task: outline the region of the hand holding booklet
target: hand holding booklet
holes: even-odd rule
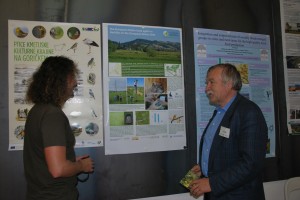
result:
[[[199,177],[197,174],[190,170],[189,170],[185,176],[186,177],[183,177],[180,181],[181,184],[188,189],[189,189],[189,187],[192,181],[198,179]]]

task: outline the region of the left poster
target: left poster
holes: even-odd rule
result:
[[[32,105],[25,103],[25,96],[28,85],[28,80],[44,60],[46,58],[50,56],[65,56],[71,59],[77,64],[80,71],[80,75],[78,79],[78,86],[75,92],[74,98],[68,100],[64,106],[63,110],[69,119],[73,132],[76,137],[76,143],[75,147],[88,147],[103,146],[103,127],[102,96],[101,61],[100,24],[86,24],[68,23],[46,22],[30,21],[8,20],[8,53],[9,61],[8,65],[9,89],[9,150],[23,150],[23,140],[25,133],[24,127],[27,115]]]

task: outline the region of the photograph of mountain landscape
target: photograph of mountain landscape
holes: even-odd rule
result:
[[[113,66],[116,63],[121,63],[121,72],[122,76],[140,76],[144,77],[151,76],[165,76],[165,64],[181,64],[181,49],[180,32],[176,29],[165,29],[154,27],[129,26],[131,27],[121,26],[115,27],[111,25],[108,30],[108,60]]]

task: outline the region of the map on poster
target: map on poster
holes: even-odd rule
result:
[[[25,96],[28,85],[28,80],[44,60],[46,58],[50,56],[65,56],[73,60],[77,64],[80,71],[80,75],[77,81],[78,83],[74,98],[68,100],[63,109],[69,120],[71,127],[76,138],[76,147],[86,147],[103,146],[103,140],[102,87],[101,60],[100,25],[90,24],[61,23],[53,22],[23,21],[15,20],[8,20],[9,40],[8,48],[9,63],[8,67],[9,87],[9,150],[23,150],[23,140],[25,133],[24,128],[27,115],[32,106],[25,102]]]
[[[128,25],[112,24],[103,24],[103,76],[104,106],[105,154],[122,154],[146,152],[162,151],[184,149],[186,145],[184,95],[184,89],[182,53],[181,29],[174,28]]]

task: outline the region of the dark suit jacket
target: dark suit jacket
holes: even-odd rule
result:
[[[204,199],[231,200],[261,200],[265,199],[264,195],[262,174],[265,156],[266,154],[267,134],[268,130],[264,117],[259,107],[254,103],[239,94],[238,93],[236,98],[225,114],[223,119],[214,137],[209,156],[208,173],[209,181],[212,191],[205,194]],[[222,126],[230,129],[230,134],[228,139],[219,135],[221,125]],[[203,136],[205,135],[206,129],[205,129],[200,143],[199,164],[201,160],[203,141]]]

